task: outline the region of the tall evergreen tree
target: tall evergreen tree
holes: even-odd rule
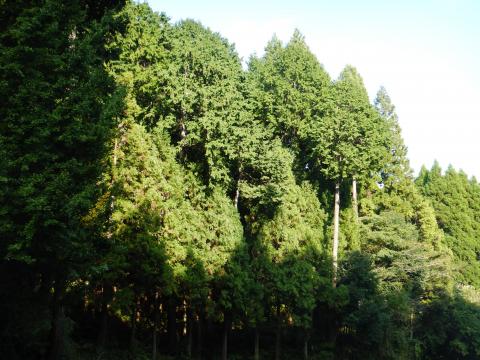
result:
[[[375,168],[380,168],[384,157],[387,136],[382,123],[369,104],[368,96],[363,86],[363,82],[355,69],[349,66],[342,71],[338,80],[334,83],[329,102],[329,109],[327,115],[319,119],[311,134],[314,154],[321,172],[335,184],[334,195],[334,221],[332,254],[333,262],[333,281],[335,285],[337,268],[339,229],[340,197],[340,186],[343,180],[365,178],[369,176]]]
[[[47,357],[53,359],[59,358],[63,341],[64,296],[69,282],[84,271],[92,259],[92,244],[81,220],[98,195],[96,184],[102,170],[102,162],[116,117],[121,109],[120,97],[115,94],[114,84],[103,68],[105,54],[104,43],[107,21],[103,16],[112,4],[106,3],[93,9],[90,4],[74,1],[46,1],[41,3],[1,4],[0,16],[3,29],[0,36],[1,115],[2,120],[0,141],[6,155],[3,160],[2,215],[0,230],[3,241],[1,253],[5,266],[27,266],[32,275],[29,286],[30,290],[41,303],[47,298],[51,307],[50,343]],[[50,297],[50,288],[55,289]]]

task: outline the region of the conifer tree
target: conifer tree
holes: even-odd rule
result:
[[[363,82],[354,67],[347,66],[342,72],[338,80],[333,85],[331,95],[329,99],[329,110],[326,116],[320,118],[311,134],[314,154],[321,172],[335,184],[334,195],[334,211],[333,220],[334,224],[332,253],[333,263],[333,282],[335,285],[337,268],[339,229],[340,197],[340,186],[343,180],[350,179],[366,178],[377,168],[381,167],[387,142],[387,135],[379,118],[372,109],[368,101],[368,96],[363,86]]]
[[[68,282],[84,272],[92,260],[92,243],[81,219],[99,194],[96,187],[102,168],[102,161],[116,116],[121,110],[121,98],[115,94],[114,85],[103,68],[105,52],[103,39],[107,32],[107,18],[102,18],[112,4],[103,4],[93,9],[85,3],[74,1],[46,1],[41,3],[1,4],[0,17],[2,28],[0,42],[1,124],[0,146],[5,152],[2,162],[2,219],[0,223],[2,242],[2,257],[10,264],[28,268],[33,276],[31,291],[40,303],[49,298],[51,312],[50,341],[47,358],[55,359],[61,356],[64,337],[63,329],[65,297]],[[32,289],[41,287],[40,294]],[[55,289],[50,297],[50,288]]]

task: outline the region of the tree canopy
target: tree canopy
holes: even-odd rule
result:
[[[233,44],[194,19],[172,23],[166,14],[154,12],[147,3],[102,1],[0,1],[0,353],[7,359],[106,359],[215,358],[294,359],[477,359],[480,355],[480,184],[452,166],[444,172],[437,163],[414,179],[394,104],[383,86],[372,103],[360,73],[348,64],[336,80],[331,78],[297,29],[286,44],[273,36],[261,56],[253,55],[244,68]]]

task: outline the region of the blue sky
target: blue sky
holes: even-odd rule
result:
[[[444,168],[451,164],[480,179],[480,82],[480,0],[430,0],[378,1],[332,0],[260,1],[247,0],[239,1],[150,0],[149,3],[154,10],[165,13],[175,22],[186,17],[198,20],[234,43],[239,54],[246,62],[252,53],[262,55],[264,46],[274,33],[283,41],[288,41],[296,27],[305,35],[306,41],[330,75],[335,78],[346,64],[355,65],[361,74],[372,99],[380,86],[385,86],[396,106],[412,166],[417,172],[423,163],[429,167],[436,158]]]

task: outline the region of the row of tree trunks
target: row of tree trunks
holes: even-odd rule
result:
[[[188,358],[203,359],[203,345],[204,319],[202,314],[196,315],[193,310],[186,308],[186,354]],[[51,345],[48,354],[48,360],[55,360],[60,358],[63,335],[63,308],[60,300],[62,295],[61,288],[54,293],[54,309],[52,317]],[[168,351],[170,355],[177,356],[179,343],[178,324],[178,302],[173,298],[168,298],[165,304],[167,319]],[[97,349],[100,355],[107,347],[109,313],[108,306],[111,300],[113,290],[111,286],[103,286],[102,291],[101,309],[99,313],[100,322]],[[158,333],[161,313],[160,296],[156,291],[154,301],[152,339],[152,360],[158,360]],[[222,335],[221,360],[228,360],[228,341],[233,319],[231,312],[226,312],[224,316]],[[138,318],[140,307],[140,299],[136,297],[131,317],[130,348],[135,349]],[[280,307],[277,306],[277,324],[275,330],[275,360],[281,360],[281,352],[282,330]],[[256,326],[253,330],[253,354],[254,360],[260,360],[260,331]],[[303,352],[304,358],[308,360],[308,344],[309,338],[307,333],[304,340]]]

